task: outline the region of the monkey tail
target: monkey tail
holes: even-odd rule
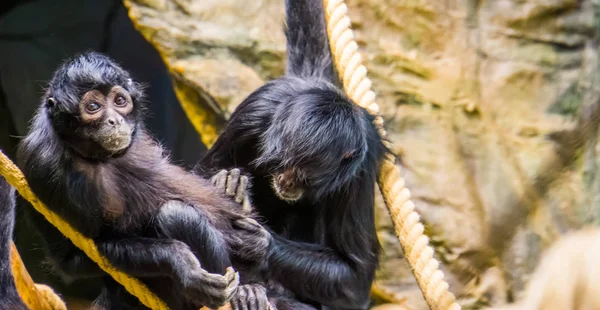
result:
[[[285,0],[286,14],[286,23],[285,32],[287,40],[287,56],[288,61],[287,65],[286,74],[291,76],[323,78],[333,83],[337,81],[334,68],[326,30],[326,24],[323,3],[321,0]]]

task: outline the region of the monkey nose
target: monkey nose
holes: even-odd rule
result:
[[[122,123],[123,119],[119,117],[108,117],[106,121],[107,124],[114,127],[115,126],[120,125]]]
[[[281,188],[285,188],[285,189],[294,187],[295,185],[295,183],[293,179],[289,177],[287,178],[282,174],[281,174],[277,176],[276,180],[278,184]]]

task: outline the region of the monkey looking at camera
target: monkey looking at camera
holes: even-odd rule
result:
[[[268,259],[269,267],[262,280],[247,284],[262,294],[262,288],[267,287],[271,303],[279,309],[366,309],[370,302],[370,289],[378,263],[379,245],[374,224],[374,193],[377,174],[381,163],[388,152],[373,122],[374,117],[351,101],[340,88],[328,45],[323,4],[321,0],[286,0],[287,76],[269,82],[251,94],[237,107],[217,141],[202,160],[198,170],[208,176],[220,169],[238,168],[252,177],[251,203],[272,233],[274,245]],[[245,284],[247,275],[241,272],[241,281]]]
[[[238,275],[229,267],[236,258],[234,254],[247,255],[240,260],[256,259],[260,263],[270,243],[268,234],[250,216],[242,215],[237,204],[215,190],[210,181],[194,175],[171,163],[161,147],[147,132],[143,123],[144,109],[142,87],[133,81],[128,73],[106,56],[91,51],[67,61],[54,73],[27,135],[20,145],[17,154],[18,164],[34,193],[51,209],[84,235],[95,242],[100,253],[118,269],[140,279],[172,309],[198,309],[202,306],[217,307],[226,303],[237,293]],[[105,294],[97,302],[98,306],[109,309],[126,305],[132,309],[145,309],[139,301],[125,292],[118,296],[110,293],[121,289],[116,283],[37,212],[29,210],[28,217],[40,232],[49,260],[65,279],[88,277],[106,277]]]

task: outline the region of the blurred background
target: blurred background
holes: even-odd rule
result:
[[[600,161],[598,137],[600,5],[597,0],[346,0],[352,22],[396,154],[401,157],[403,173],[452,290],[466,310],[502,305],[522,298],[526,286],[544,251],[564,234],[600,222]],[[283,0],[52,0],[4,1],[0,6],[0,148],[14,159],[14,148],[25,132],[47,81],[60,62],[78,52],[95,50],[113,57],[138,80],[148,85],[149,128],[171,152],[176,163],[192,167],[238,103],[255,88],[284,73]],[[389,215],[378,196],[377,225],[384,252],[373,295],[376,303],[393,302],[401,309],[427,309],[394,234]],[[34,280],[51,286],[68,298],[92,299],[98,295],[96,286],[61,283],[42,262],[41,244],[19,214],[15,241]]]

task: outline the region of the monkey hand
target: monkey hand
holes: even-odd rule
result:
[[[237,203],[241,204],[243,213],[251,213],[251,207],[250,201],[248,193],[249,181],[248,176],[242,175],[240,169],[235,168],[230,170],[222,170],[220,171],[210,179],[211,183],[216,187],[220,193],[222,193],[227,197],[234,199]]]
[[[234,231],[231,242],[231,246],[235,253],[238,253],[240,258],[246,261],[266,263],[272,244],[272,237],[270,233],[254,219],[247,217],[233,221]]]
[[[206,306],[212,309],[216,309],[221,306],[229,302],[236,292],[239,282],[239,274],[229,267],[224,275],[210,273],[201,268],[193,270],[187,273],[183,282],[184,290],[184,295],[186,299],[191,301],[199,307]]]
[[[245,285],[239,286],[238,290],[231,300],[231,304],[232,310],[275,310],[275,308],[271,306],[268,300],[266,288],[262,285],[258,284],[247,284]]]

